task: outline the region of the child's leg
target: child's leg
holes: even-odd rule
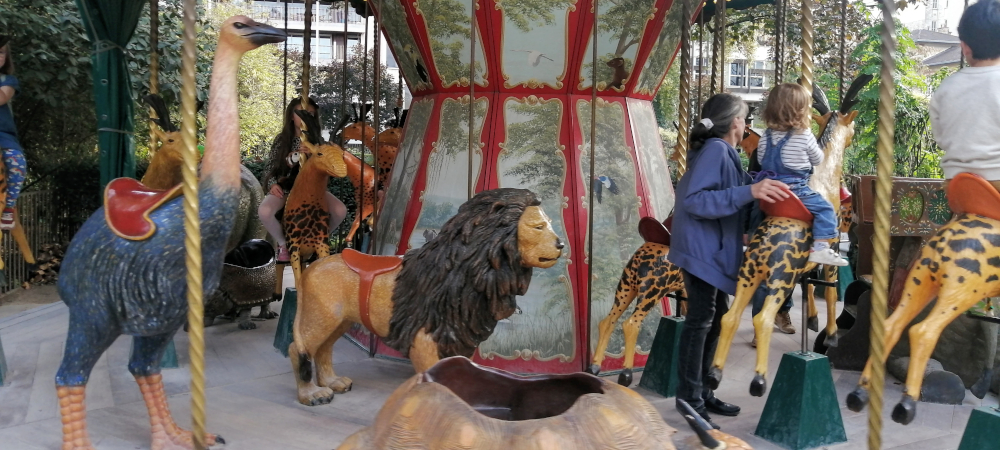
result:
[[[838,237],[837,222],[837,217],[832,205],[823,197],[819,194],[809,189],[807,192],[797,193],[804,206],[808,209],[813,216],[813,236],[814,242],[823,242],[829,247],[829,241]]]
[[[286,247],[286,242],[282,226],[274,215],[285,205],[285,199],[273,195],[267,194],[258,209],[259,218],[267,231],[277,243],[279,247]]]
[[[24,181],[26,177],[26,162],[23,154],[20,150],[14,149],[2,149],[3,162],[6,166],[7,184],[7,193],[5,209],[13,209],[16,205],[17,199],[22,189]]]

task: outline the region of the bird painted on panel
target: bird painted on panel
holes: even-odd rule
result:
[[[425,83],[429,83],[430,81],[429,75],[426,69],[422,63],[422,59],[419,53],[411,45],[407,44],[403,46],[403,51],[410,56],[410,57],[414,62],[417,73],[421,81]]]
[[[541,59],[543,58],[550,61],[554,61],[543,53],[535,50],[513,50],[511,51],[528,53],[528,63],[533,67],[537,67],[539,64]]]
[[[603,189],[608,189],[611,194],[616,195],[620,194],[620,190],[614,181],[614,180],[607,176],[602,175],[594,178],[592,185],[593,191],[598,203],[602,203],[602,197]]]
[[[185,321],[188,312],[183,198],[167,199],[144,215],[154,228],[145,237],[125,234],[108,223],[114,214],[105,215],[106,207],[100,208],[87,220],[68,246],[58,283],[58,293],[69,310],[69,325],[64,355],[55,379],[63,427],[63,450],[93,450],[86,428],[85,391],[91,371],[102,354],[122,334],[133,336],[133,350],[128,367],[138,383],[150,417],[153,449],[189,449],[193,446],[191,433],[178,427],[170,412],[160,373],[160,360],[168,343]],[[234,16],[221,25],[212,69],[207,133],[198,193],[200,212],[204,294],[211,294],[218,288],[228,239],[232,231],[239,206],[240,178],[240,133],[238,115],[237,71],[244,53],[266,44],[285,41],[285,32],[241,16]],[[214,434],[206,438],[208,445],[225,443]]]

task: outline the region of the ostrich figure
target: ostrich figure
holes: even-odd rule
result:
[[[67,251],[58,283],[59,295],[69,308],[70,318],[64,357],[55,379],[63,426],[63,450],[93,450],[86,428],[85,389],[91,370],[102,353],[122,334],[133,335],[133,351],[128,367],[139,385],[150,416],[153,450],[192,448],[191,432],[180,429],[173,420],[162,385],[159,362],[167,344],[185,321],[187,313],[184,231],[182,198],[173,198],[147,215],[155,227],[145,239],[127,238],[109,224],[116,213],[105,214],[105,207],[96,211],[74,237]],[[242,16],[234,16],[222,24],[212,70],[206,148],[199,185],[204,291],[207,296],[218,288],[226,243],[234,224],[240,189],[240,143],[238,117],[237,69],[244,53],[265,44],[284,41],[284,32]],[[210,434],[207,440],[210,446],[224,441]]]

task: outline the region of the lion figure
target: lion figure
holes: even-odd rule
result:
[[[480,193],[459,207],[458,213],[442,226],[438,234],[419,249],[410,251],[403,257],[366,255],[350,250],[318,260],[303,272],[294,327],[294,341],[288,349],[301,403],[308,406],[329,403],[335,393],[350,391],[352,380],[335,375],[332,363],[332,346],[354,323],[362,324],[392,347],[410,358],[417,372],[423,372],[442,358],[457,355],[471,357],[479,344],[491,335],[498,321],[511,316],[517,309],[515,296],[527,293],[533,268],[551,268],[561,256],[564,245],[554,231],[535,194],[528,190],[501,188]],[[313,381],[313,362],[316,370],[315,385]]]

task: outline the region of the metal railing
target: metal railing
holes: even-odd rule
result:
[[[53,205],[52,190],[23,192],[18,199],[18,212],[20,221],[26,233],[27,239],[36,258],[43,245],[52,244],[67,244],[75,230],[69,230],[59,225],[61,212]],[[6,282],[0,285],[0,294],[20,287],[31,278],[33,268],[25,262],[23,255],[9,232],[4,232],[0,244],[0,249],[5,267]]]
[[[254,20],[277,21],[284,21],[285,5],[280,2],[254,2],[253,7]],[[313,21],[315,23],[344,23],[344,7],[336,5],[313,4]],[[288,3],[288,21],[304,22],[305,14],[305,4]],[[355,11],[349,10],[347,16],[347,24],[360,24],[364,21]]]

